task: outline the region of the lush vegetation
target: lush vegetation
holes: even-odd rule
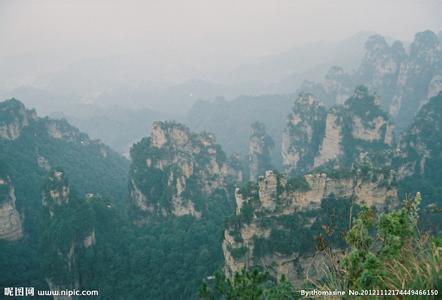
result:
[[[327,266],[328,271],[315,283],[318,287],[332,290],[336,288],[341,290],[350,289],[389,289],[394,290],[406,289],[427,290],[436,289],[442,285],[442,262],[441,258],[442,246],[442,240],[428,233],[423,233],[418,229],[421,198],[419,192],[414,199],[407,199],[401,208],[378,214],[373,210],[367,207],[362,207],[358,217],[354,219],[351,228],[345,235],[345,240],[349,248],[342,257],[333,257]],[[335,256],[331,250],[329,256]]]
[[[218,273],[205,282],[199,291],[199,298],[210,300],[215,299],[238,300],[253,300],[264,299],[287,300],[296,298],[295,290],[291,284],[283,277],[277,282],[271,277],[269,273],[260,271],[255,269],[249,271],[244,269],[240,272],[235,274],[231,279],[226,277],[222,274]]]

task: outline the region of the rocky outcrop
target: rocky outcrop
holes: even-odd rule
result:
[[[382,209],[387,206],[397,203],[398,197],[393,174],[374,170],[363,172],[359,169],[354,169],[351,174],[336,176],[323,173],[314,173],[292,178],[270,171],[260,178],[256,186],[249,186],[236,191],[237,208],[235,217],[231,219],[224,233],[223,248],[225,260],[225,271],[228,277],[245,267],[262,266],[277,278],[284,275],[295,284],[303,277],[314,260],[314,238],[318,229],[331,224],[324,224],[320,216],[328,218],[333,212],[323,206],[323,202],[332,197],[335,202],[331,207],[337,207],[342,202],[360,204],[364,203]],[[303,243],[311,245],[304,249]],[[348,215],[341,217],[348,219]]]
[[[318,155],[314,159],[314,167],[319,166],[331,160],[336,159],[341,155],[343,151],[342,146],[342,129],[338,121],[338,116],[332,111],[327,114],[326,120],[326,124],[324,137],[320,147]]]
[[[363,84],[368,87],[371,92],[378,95],[381,108],[389,112],[400,130],[404,130],[411,122],[415,114],[419,109],[430,98],[437,95],[442,88],[441,80],[442,76],[442,49],[440,40],[434,32],[427,30],[416,34],[414,40],[406,50],[402,42],[396,41],[390,44],[380,35],[371,36],[365,44],[365,54],[359,67],[353,73],[348,73],[336,66],[330,68],[322,83],[310,83],[301,87],[301,91],[309,91],[325,99],[329,104],[344,104],[355,84]]]
[[[56,207],[60,207],[65,205],[69,203],[70,192],[70,188],[67,181],[65,177],[64,171],[57,169],[52,171],[47,181],[42,201],[43,206],[46,207],[51,217],[54,215],[54,211]]]
[[[10,99],[0,103],[0,139],[14,140],[18,138],[21,134],[22,130],[26,127],[33,121],[37,118],[36,114],[34,110],[27,110],[23,104],[19,101],[15,99]]]
[[[439,184],[437,177],[434,177],[434,170],[438,168],[442,162],[442,153],[439,141],[441,140],[442,136],[442,91],[436,96],[431,98],[421,109],[410,127],[401,137],[397,146],[394,158],[395,167],[398,169],[399,180],[407,177],[426,178],[431,181],[437,186]]]
[[[80,267],[83,256],[86,250],[94,247],[96,243],[96,231],[94,225],[94,217],[89,205],[90,201],[97,201],[93,194],[86,195],[86,198],[78,198],[71,190],[66,176],[64,171],[60,169],[53,169],[50,172],[45,185],[42,199],[44,232],[42,243],[43,250],[45,277],[50,289],[56,291],[68,289],[80,289],[83,284],[81,273],[83,271]],[[53,299],[76,299],[79,297],[73,296],[58,296]]]
[[[324,80],[323,86],[327,97],[333,99],[332,103],[337,104],[343,104],[352,94],[352,88],[354,84],[351,76],[345,73],[343,69],[337,66],[332,66],[327,73]]]
[[[0,177],[0,239],[11,240],[16,240],[20,239],[23,235],[22,224],[20,216],[16,208],[15,202],[16,200],[14,188],[9,178],[7,177]]]
[[[406,126],[405,120],[411,120],[418,109],[425,103],[429,96],[438,93],[437,89],[440,88],[438,82],[441,75],[442,57],[442,51],[440,47],[440,43],[436,35],[430,31],[426,31],[416,34],[415,39],[410,46],[409,54],[401,64],[397,77],[396,84],[396,90],[390,108],[390,113],[397,118],[398,124],[402,128]]]
[[[241,170],[230,161],[217,143],[211,134],[192,134],[189,129],[183,125],[169,122],[154,122],[152,129],[151,136],[134,145],[131,151],[132,159],[130,189],[132,210],[139,222],[146,222],[150,217],[157,216],[165,217],[171,215],[179,216],[190,215],[200,219],[202,213],[206,208],[211,195],[225,189],[229,181],[242,181]]]
[[[288,117],[286,127],[283,134],[282,147],[282,156],[284,166],[288,172],[300,172],[310,168],[313,165],[314,159],[318,151],[319,145],[322,140],[324,135],[325,119],[325,108],[310,94],[301,94],[295,101],[292,112]]]
[[[343,164],[349,166],[356,161],[361,153],[373,153],[390,147],[393,143],[393,125],[389,118],[388,114],[381,110],[377,97],[368,93],[367,87],[359,86],[355,90],[352,96],[345,101],[344,105],[337,105],[326,111],[323,107],[319,106],[311,95],[303,95],[296,102],[292,113],[289,117],[288,124],[284,134],[282,154],[286,171],[299,174],[331,162],[337,165]]]
[[[249,139],[249,180],[254,181],[267,170],[272,168],[271,163],[271,158],[270,153],[274,145],[272,138],[266,133],[265,126],[264,124],[258,122],[252,123],[252,128],[251,133]]]

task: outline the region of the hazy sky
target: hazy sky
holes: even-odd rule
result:
[[[48,52],[65,51],[79,55],[104,51],[119,53],[148,52],[159,52],[164,54],[180,52],[191,57],[200,56],[219,57],[232,54],[239,58],[259,56],[284,50],[294,45],[312,41],[341,39],[361,30],[369,30],[396,37],[409,40],[416,31],[427,29],[442,30],[442,1],[434,0],[291,0],[221,0],[217,1],[205,0],[157,0],[114,0],[0,0],[0,55],[34,52]]]
[[[332,41],[346,38],[360,31],[372,31],[404,40],[411,40],[416,32],[429,29],[439,32],[442,28],[442,0],[245,0],[41,0],[0,0],[0,66],[4,74],[0,78],[0,89],[9,89],[22,85],[47,86],[53,75],[71,66],[70,72],[60,76],[68,82],[73,75],[77,81],[85,77],[80,74],[102,70],[95,78],[104,80],[111,75],[113,82],[135,84],[139,82],[179,82],[194,78],[202,78],[234,69],[239,65],[265,55],[283,52],[294,46],[322,40]],[[62,89],[63,85],[54,83]]]

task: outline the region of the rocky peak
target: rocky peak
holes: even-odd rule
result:
[[[58,207],[65,205],[69,203],[70,192],[70,188],[67,180],[65,177],[64,171],[60,169],[53,169],[50,173],[45,186],[42,203],[44,207],[47,207],[50,215],[53,216],[54,210]]]
[[[393,125],[388,116],[380,107],[378,97],[370,93],[366,86],[358,86],[352,96],[346,100],[344,105],[338,105],[331,108],[327,111],[312,100],[301,96],[296,102],[292,114],[290,114],[283,138],[283,159],[287,172],[302,173],[314,167],[320,166],[331,161],[351,165],[360,153],[378,151],[382,148],[388,148],[393,142]]]
[[[271,160],[270,153],[274,145],[273,139],[266,133],[265,125],[259,122],[254,122],[251,127],[251,131],[249,139],[249,158],[250,180],[254,181],[266,170],[271,169]]]
[[[381,53],[389,49],[389,46],[384,37],[380,35],[373,35],[368,38],[368,39],[365,44],[366,54],[367,56],[371,56],[375,53]]]
[[[438,55],[440,42],[436,34],[429,30],[417,33],[414,40],[410,46],[410,52],[409,56],[411,60],[421,60],[422,62],[433,63]]]
[[[16,208],[15,203],[16,199],[14,187],[9,177],[7,176],[0,176],[0,239],[12,240],[16,240],[21,238],[23,234],[21,218]]]
[[[0,103],[0,139],[14,140],[19,137],[23,129],[28,126],[30,122],[31,122],[37,118],[36,114],[34,110],[27,110],[24,105],[24,104],[17,100],[13,98],[12,99],[4,101]]]
[[[314,235],[319,234],[317,230],[327,224],[323,218],[327,219],[341,208],[347,206],[347,210],[340,216],[335,215],[336,218],[348,219],[351,203],[362,203],[382,209],[389,205],[394,205],[398,198],[393,175],[382,170],[369,169],[365,166],[346,171],[342,170],[329,173],[319,172],[309,173],[302,176],[292,177],[269,171],[259,178],[258,184],[251,184],[236,191],[237,208],[235,216],[230,219],[224,234],[223,248],[226,274],[230,276],[245,267],[261,266],[267,268],[276,279],[283,275],[295,284],[307,270],[309,264],[302,261],[310,262],[314,252]],[[336,235],[335,239],[342,238]],[[347,228],[344,224],[343,231]]]
[[[212,135],[206,133],[200,134],[191,133],[184,125],[172,122],[156,122],[153,126],[151,137],[143,139],[131,149],[132,162],[130,180],[130,190],[133,210],[139,217],[139,222],[146,222],[150,217],[176,215],[174,216],[191,215],[199,218],[206,208],[208,199],[210,195],[226,188],[228,181],[242,180],[242,175],[233,158],[227,158],[225,154]]]
[[[404,133],[399,141],[396,156],[396,163],[399,170],[400,177],[405,177],[413,175],[422,176],[431,180],[437,180],[438,176],[431,176],[432,172],[442,163],[442,146],[440,142],[442,139],[442,90],[438,95],[430,99],[420,110],[416,116],[411,126]]]
[[[323,85],[324,87],[325,97],[328,98],[331,103],[343,104],[346,99],[350,96],[351,91],[349,87],[353,86],[353,81],[350,75],[345,72],[341,67],[336,66],[332,66],[329,70],[325,76],[325,79]]]
[[[313,159],[316,153],[319,143],[324,131],[325,107],[310,94],[300,94],[298,98],[295,100],[292,112],[288,117],[286,127],[283,134],[282,145],[282,151],[283,163],[285,167],[289,172],[297,170],[298,171],[308,169],[313,163]]]
[[[188,128],[177,123],[169,122],[154,122],[152,128],[151,137],[152,141],[152,145],[157,148],[162,148],[166,144],[172,146],[178,147],[182,147],[187,144],[189,140],[190,132]]]

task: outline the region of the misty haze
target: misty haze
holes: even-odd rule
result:
[[[89,296],[95,299],[289,299],[329,296],[352,299],[355,291],[371,290],[373,297],[389,296],[436,299],[442,282],[442,145],[442,2],[437,0],[338,0],[148,1],[135,0],[0,0],[0,295],[72,299]]]

